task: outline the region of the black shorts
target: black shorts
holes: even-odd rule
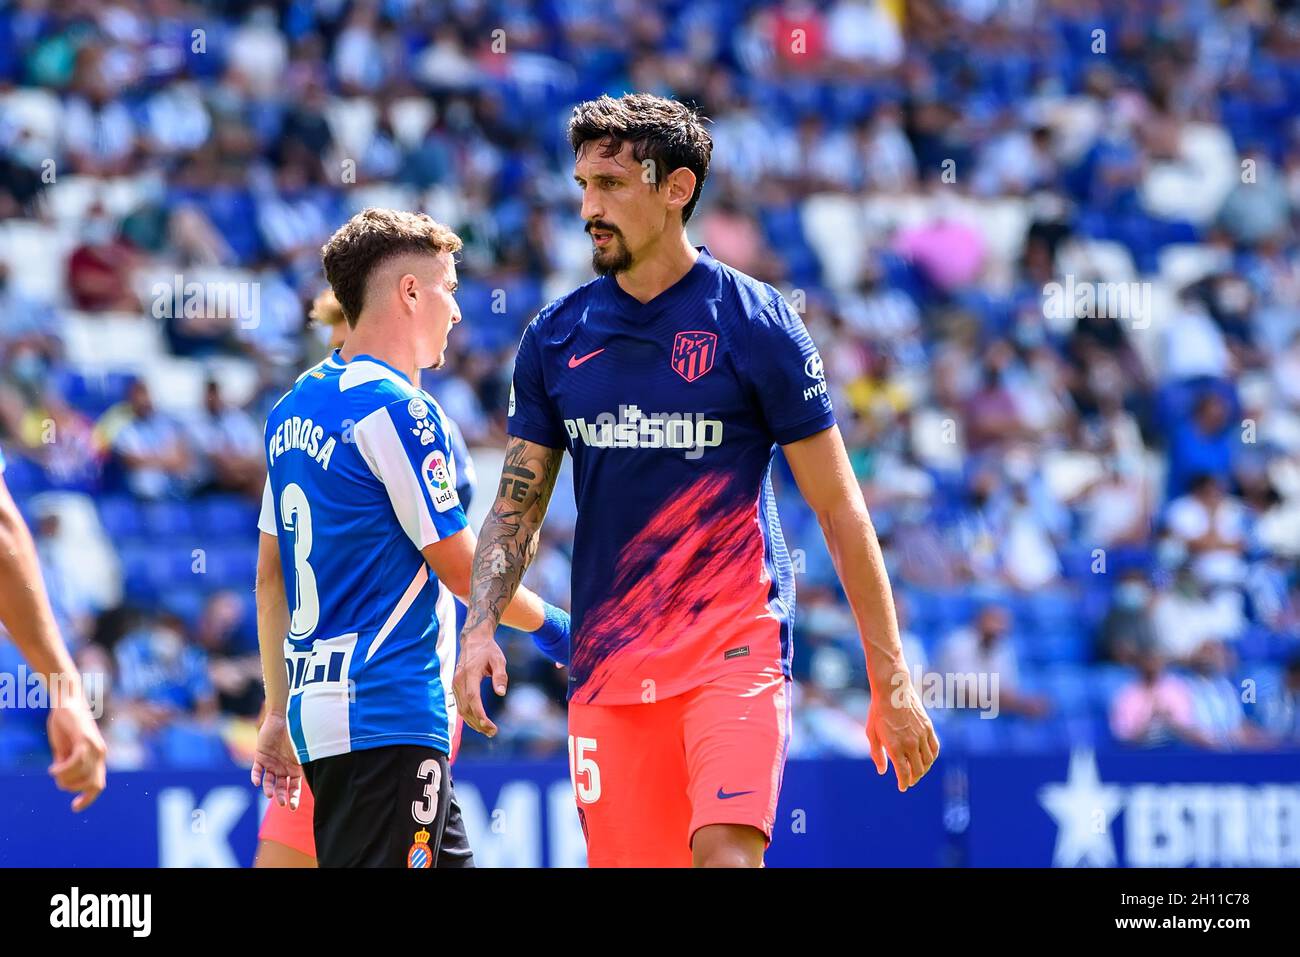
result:
[[[446,754],[431,747],[412,745],[394,745],[350,752],[305,763],[304,772],[315,799],[314,832],[319,867],[474,867],[473,859],[460,809],[455,799]]]

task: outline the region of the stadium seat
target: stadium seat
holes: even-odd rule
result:
[[[1161,250],[1158,257],[1160,276],[1176,288],[1191,284],[1209,275],[1232,268],[1232,256],[1230,250],[1198,244],[1173,244]]]
[[[1111,702],[1120,689],[1131,682],[1136,676],[1135,670],[1127,666],[1111,663],[1100,663],[1092,667],[1090,671],[1091,680],[1090,687],[1093,712],[1104,715],[1108,714]]]
[[[12,496],[20,500],[37,493],[49,490],[52,486],[44,471],[37,465],[15,451],[12,447],[6,447],[5,452],[6,466],[4,474],[4,480]]]
[[[194,506],[188,502],[162,500],[141,505],[141,512],[145,533],[152,538],[158,540],[196,537],[197,531]]]
[[[181,618],[191,627],[197,622],[207,601],[207,593],[204,589],[196,587],[171,587],[161,592],[161,605],[169,612]]]
[[[206,551],[206,579],[210,587],[215,588],[225,587],[245,590],[250,589],[256,577],[257,549],[255,544],[244,543],[240,545],[214,547]]]
[[[112,372],[143,371],[165,356],[167,351],[158,321],[143,315],[74,312],[68,315],[64,339],[69,359],[83,375]]]
[[[8,219],[0,222],[0,257],[8,266],[9,274],[14,285],[30,295],[44,301],[59,304],[66,302],[66,286],[63,266],[78,241],[74,230],[67,230],[54,225],[26,219]]]
[[[159,735],[157,749],[161,762],[172,769],[209,769],[227,766],[233,763],[228,750],[216,727],[206,727],[193,723],[177,723],[166,727]]]
[[[97,418],[111,406],[124,400],[132,377],[129,373],[100,369],[90,370],[63,370],[56,380],[58,390],[69,404],[91,418]]]
[[[118,546],[118,556],[122,566],[124,578],[124,595],[128,603],[147,605],[155,600],[159,592],[157,582],[168,578],[165,558],[153,545],[137,543],[125,543]]]
[[[861,206],[848,198],[834,194],[821,194],[807,198],[801,209],[803,230],[810,246],[818,256],[826,283],[832,289],[848,289],[855,285],[859,277],[866,248]]]
[[[1000,718],[996,720],[1005,722],[1003,732],[1005,747],[1011,751],[1037,753],[1068,747],[1067,728],[1065,723],[1054,715],[1041,719],[1032,719],[1016,716]]]
[[[195,501],[192,506],[196,516],[196,525],[206,540],[218,540],[233,539],[246,542],[256,528],[260,507],[243,498],[226,495],[216,495]]]

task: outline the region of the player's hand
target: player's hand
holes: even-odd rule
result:
[[[886,774],[888,761],[894,764],[900,793],[912,787],[927,773],[939,754],[939,743],[931,722],[906,672],[901,672],[902,677],[888,693],[873,693],[865,730],[870,744],[871,755],[879,774]]]
[[[75,814],[83,811],[93,803],[106,786],[106,745],[84,699],[78,695],[60,701],[51,708],[47,722],[47,731],[54,760],[47,770],[60,789],[77,793],[71,804],[71,809]]]
[[[289,735],[287,722],[284,715],[268,713],[259,729],[256,751],[251,771],[251,781],[254,787],[260,787],[268,798],[276,800],[280,806],[287,806],[292,810],[298,810],[303,778],[303,771]]]
[[[482,681],[485,677],[491,677],[494,690],[498,696],[504,696],[508,683],[505,655],[491,636],[462,635],[460,651],[453,679],[453,686],[459,712],[473,729],[488,737],[494,737],[498,728],[486,715],[480,692]]]

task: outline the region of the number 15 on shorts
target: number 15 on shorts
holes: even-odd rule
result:
[[[593,756],[597,750],[596,738],[568,736],[569,769],[576,797],[579,802],[586,804],[595,803],[601,796],[600,771]]]

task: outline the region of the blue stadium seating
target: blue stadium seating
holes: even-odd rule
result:
[[[112,540],[119,543],[127,539],[142,536],[145,530],[140,504],[134,499],[123,496],[102,497],[98,503],[99,517],[105,531]]]

